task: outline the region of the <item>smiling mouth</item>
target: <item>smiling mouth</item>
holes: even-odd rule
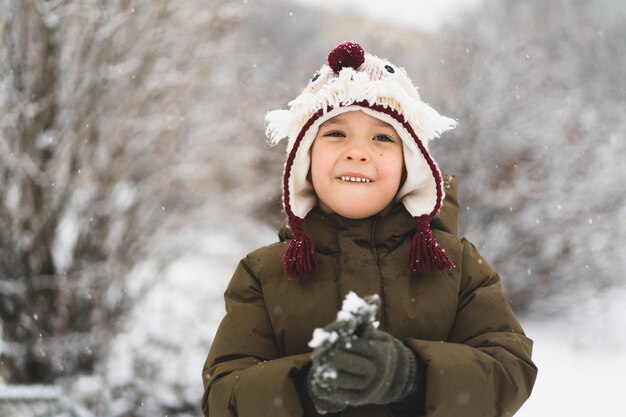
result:
[[[369,179],[367,178],[356,177],[346,176],[337,177],[343,182],[347,182],[364,183],[368,183],[373,182]]]

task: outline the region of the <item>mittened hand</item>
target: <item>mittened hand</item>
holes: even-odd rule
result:
[[[333,343],[320,346],[315,349],[312,356],[313,364],[308,376],[308,387],[309,393],[319,412],[335,412],[343,410],[347,406],[355,406],[367,404],[385,404],[403,400],[415,389],[416,360],[412,351],[388,333],[369,326],[360,334],[352,334]],[[343,323],[335,322],[326,327],[326,331],[341,331]]]

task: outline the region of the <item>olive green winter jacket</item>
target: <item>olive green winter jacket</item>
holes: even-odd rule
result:
[[[280,230],[281,242],[253,251],[240,262],[225,293],[226,314],[218,329],[203,370],[204,393],[202,407],[204,414],[211,417],[275,417],[316,415],[305,406],[306,401],[298,383],[310,365],[310,349],[307,345],[315,328],[323,327],[334,320],[344,298],[350,290],[362,296],[378,293],[382,299],[379,314],[380,327],[404,342],[424,365],[425,373],[420,392],[423,398],[404,405],[371,405],[347,409],[341,414],[346,417],[406,416],[451,417],[492,417],[513,415],[529,396],[535,380],[537,370],[531,359],[532,341],[526,336],[503,296],[499,277],[471,243],[457,237],[459,216],[456,178],[445,176],[446,197],[440,214],[431,223],[433,235],[456,264],[452,270],[428,273],[411,273],[405,266],[415,222],[400,203],[373,217],[361,220],[352,220],[313,209],[305,219],[305,233],[313,240],[317,253],[318,271],[309,278],[291,279],[283,273],[282,258],[290,233],[284,225]]]

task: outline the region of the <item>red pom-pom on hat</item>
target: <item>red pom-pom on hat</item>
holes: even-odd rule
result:
[[[335,73],[339,73],[342,68],[350,67],[356,70],[364,63],[365,57],[365,53],[362,47],[357,42],[343,42],[334,48],[328,55],[328,64]]]

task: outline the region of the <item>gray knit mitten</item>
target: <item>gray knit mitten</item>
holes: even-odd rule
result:
[[[308,376],[308,386],[309,394],[319,412],[338,412],[349,406],[356,406],[368,404],[386,404],[404,400],[415,390],[416,362],[413,352],[389,333],[368,326],[361,334],[352,335],[348,340],[328,346],[321,346],[315,349],[312,356],[313,364]],[[342,323],[333,323],[328,327],[338,326]]]

